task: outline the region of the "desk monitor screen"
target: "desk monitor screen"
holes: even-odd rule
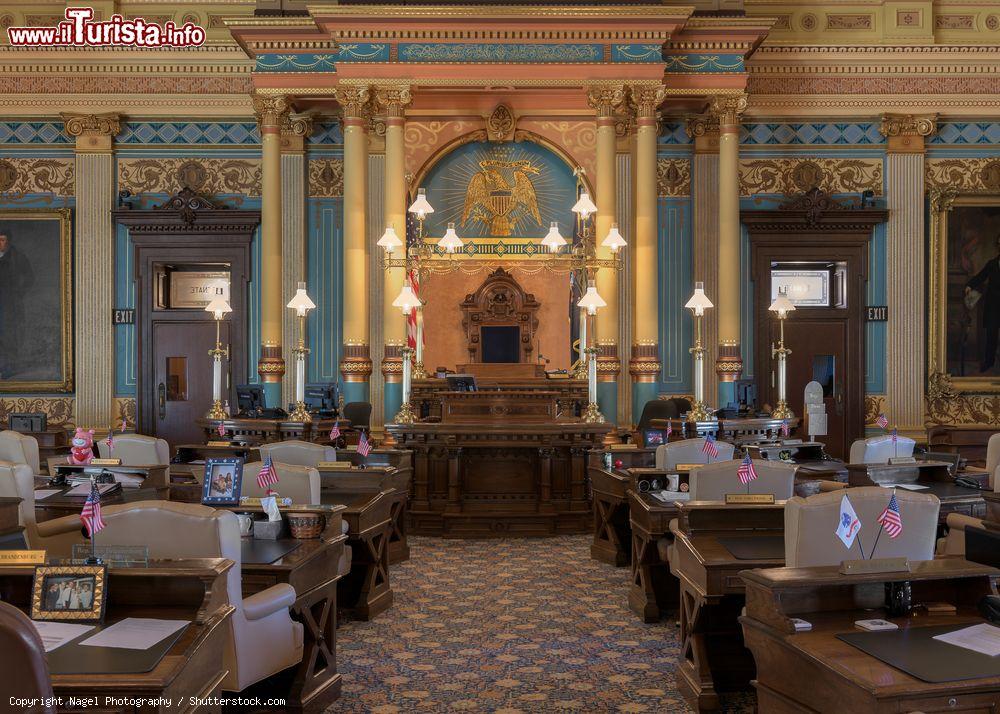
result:
[[[266,408],[266,401],[263,386],[254,384],[246,384],[236,386],[236,393],[238,410],[242,414],[250,414],[262,409]]]
[[[520,327],[516,326],[484,326],[480,328],[481,334],[481,361],[488,363],[515,363],[520,362]]]
[[[336,383],[320,383],[318,384],[306,384],[304,390],[304,400],[307,410],[312,413],[319,413],[322,415],[332,415],[338,407],[338,388]]]
[[[475,376],[470,374],[453,374],[447,376],[447,380],[448,386],[451,391],[466,392],[478,391],[477,388]]]

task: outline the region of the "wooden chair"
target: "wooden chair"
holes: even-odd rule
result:
[[[0,670],[4,673],[0,678],[0,700],[12,705],[13,698],[53,701],[54,696],[43,643],[31,620],[17,608],[4,602],[0,602]],[[50,714],[55,713],[55,707],[50,704],[43,703],[23,710],[27,712]]]

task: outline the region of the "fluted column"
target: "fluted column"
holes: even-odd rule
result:
[[[718,297],[719,232],[719,205],[718,198],[719,176],[719,143],[718,118],[709,114],[689,118],[685,132],[694,140],[694,151],[692,177],[693,227],[693,282],[703,282],[706,295],[714,301]],[[715,365],[718,355],[718,310],[707,310],[702,322],[703,341],[706,350],[705,359],[707,365]],[[710,398],[717,394],[718,379],[713,368],[705,371],[705,393]]]
[[[282,223],[281,128],[287,119],[289,104],[284,96],[254,95],[253,102],[261,135],[262,153],[261,241],[261,346],[258,364],[258,373],[263,385],[268,406],[282,406],[281,381],[286,371],[282,351],[282,322],[285,303],[282,299]]]
[[[76,315],[74,337],[75,425],[102,430],[118,422],[114,409],[114,333],[110,318],[114,305],[114,234],[111,216],[114,201],[115,181],[113,155],[113,140],[121,128],[118,114],[83,115],[63,114],[65,132],[76,139],[75,179],[76,195],[74,231],[74,302]]]
[[[634,270],[635,298],[633,305],[633,341],[629,366],[632,379],[632,418],[637,418],[646,402],[657,398],[661,368],[659,347],[658,232],[658,205],[656,172],[657,154],[657,110],[666,95],[663,86],[641,86],[633,89],[632,93],[637,113],[634,184],[635,198]]]
[[[611,251],[599,246],[616,220],[617,210],[616,181],[617,165],[617,140],[615,126],[615,112],[626,98],[624,85],[591,86],[588,95],[589,104],[596,112],[597,130],[595,200],[598,210],[596,215],[594,239],[597,245],[597,256],[602,259],[611,259]],[[598,345],[598,402],[601,412],[610,420],[615,421],[617,414],[617,383],[620,366],[618,347],[620,301],[618,297],[618,276],[613,269],[604,268],[598,271],[596,277],[596,288],[608,305],[599,311],[596,322],[595,335]]]
[[[376,102],[385,122],[385,174],[384,213],[386,226],[392,226],[400,238],[405,242],[406,228],[407,196],[405,174],[405,146],[404,142],[405,108],[411,100],[409,87],[382,87],[376,93]],[[402,365],[401,348],[406,342],[406,319],[392,303],[399,293],[405,281],[405,269],[393,268],[385,271],[383,297],[383,332],[385,344],[381,368],[385,383],[383,398],[385,422],[390,422],[399,410],[402,400]]]
[[[369,401],[369,378],[373,369],[370,357],[367,231],[367,169],[368,157],[367,114],[370,108],[368,88],[348,86],[338,89],[337,96],[343,110],[344,148],[344,343],[341,364],[345,401]]]
[[[716,368],[718,379],[718,403],[720,407],[735,400],[734,382],[741,376],[743,364],[740,342],[740,290],[741,286],[740,253],[739,181],[738,174],[740,117],[747,107],[747,95],[713,97],[709,108],[719,119],[719,180],[718,191],[719,213],[718,314],[718,353]]]
[[[925,372],[925,338],[926,333],[924,285],[926,269],[924,247],[925,225],[925,188],[924,173],[925,139],[936,131],[936,115],[919,116],[886,114],[882,118],[880,132],[887,137],[886,192],[889,216],[886,228],[887,250],[886,263],[888,319],[886,327],[886,378],[887,416],[900,432],[915,438],[926,437],[924,425],[924,386],[921,377]]]

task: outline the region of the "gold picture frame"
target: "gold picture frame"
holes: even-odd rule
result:
[[[34,576],[31,604],[31,619],[36,620],[87,622],[99,622],[103,620],[106,597],[107,565],[71,565],[67,566],[36,566]]]
[[[968,376],[953,373],[949,365],[948,341],[949,319],[949,218],[957,208],[1000,208],[1000,193],[993,191],[963,191],[950,187],[936,187],[929,192],[930,205],[929,288],[928,392],[931,399],[950,394],[1000,394],[1000,374]]]
[[[57,222],[58,251],[47,250],[45,261],[30,267],[34,277],[32,297],[59,309],[57,324],[49,332],[59,335],[60,343],[51,358],[58,361],[56,377],[50,379],[30,378],[18,379],[16,367],[12,372],[11,379],[0,373],[0,393],[72,393],[74,388],[73,341],[72,209],[0,209],[0,230],[13,232],[11,243],[17,250],[19,238],[26,232],[31,236],[34,222]],[[15,346],[22,358],[26,353],[24,344]],[[32,242],[32,251],[39,252],[38,240]],[[50,285],[54,281],[56,286],[42,290],[41,286]]]

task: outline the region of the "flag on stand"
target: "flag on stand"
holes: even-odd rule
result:
[[[372,448],[370,443],[365,432],[362,432],[357,446],[357,453],[363,456],[367,457],[371,451]]]
[[[104,529],[105,525],[101,513],[100,494],[96,482],[92,482],[92,486],[90,494],[85,503],[80,515],[80,519],[86,529],[89,538]]]
[[[895,538],[903,531],[899,507],[895,492],[894,491],[886,508],[878,518],[877,521],[888,534],[891,538]]]
[[[670,421],[667,422],[666,431],[666,440],[669,441],[669,439],[672,433],[672,425]]]
[[[846,493],[842,498],[838,523],[836,534],[848,549],[852,546],[861,529],[861,524]]]
[[[747,453],[737,471],[737,474],[741,483],[745,485],[758,478],[756,471],[751,458]]]
[[[265,490],[268,494],[271,493],[271,485],[278,483],[279,480],[271,456],[266,457],[262,467],[257,476],[257,484],[260,489]]]
[[[220,420],[217,426],[217,432],[221,438],[226,436],[226,429],[224,425],[223,421]]]
[[[880,428],[884,430],[887,428],[889,423],[887,418],[884,413],[880,413],[876,419],[876,425]]]
[[[411,349],[416,350],[417,322],[417,310],[409,310],[406,316],[407,326],[407,344]],[[419,300],[419,276],[416,270],[411,269],[408,274],[412,292]]]
[[[787,437],[790,435],[790,425],[788,420],[784,419],[781,423],[781,432],[782,436]]]
[[[891,441],[893,444],[897,443],[898,439],[898,430],[895,428],[893,428],[891,434]]]
[[[702,452],[706,454],[711,458],[717,458],[719,455],[719,451],[717,446],[715,437],[711,434],[707,434],[704,438],[704,444],[703,442]]]
[[[341,434],[339,427],[339,423],[335,422],[330,431],[329,436],[329,440],[333,442],[337,441],[340,438]]]
[[[125,417],[122,418],[121,427],[121,433],[125,433],[127,429],[127,421]]]
[[[113,428],[109,428],[109,432],[106,441],[108,447],[109,453],[113,451],[114,446],[113,433]]]

